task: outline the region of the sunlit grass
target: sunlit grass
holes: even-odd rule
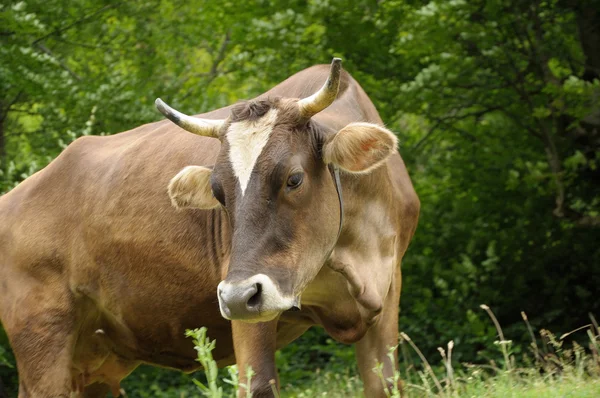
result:
[[[459,363],[454,359],[460,346],[451,341],[439,346],[438,354],[425,356],[419,349],[420,340],[418,335],[410,336],[401,332],[398,348],[400,367],[394,377],[400,377],[404,385],[404,397],[462,398],[467,397],[600,397],[600,376],[599,335],[596,320],[590,314],[590,323],[558,337],[546,330],[535,331],[528,322],[526,314],[522,315],[531,339],[529,347],[515,347],[502,330],[490,307],[482,306],[497,329],[497,340],[488,342],[498,353],[498,360],[478,363]],[[143,373],[144,379],[133,379],[134,384],[124,385],[129,397],[151,398],[220,397],[234,397],[240,386],[237,368],[233,367],[217,371],[212,355],[212,350],[218,342],[207,339],[205,328],[188,332],[193,339],[198,355],[198,361],[206,371],[202,374],[187,376],[174,372],[168,375],[158,372],[160,379],[152,378],[152,372]],[[311,373],[284,366],[291,359],[280,357],[281,397],[294,397],[303,398],[324,396],[344,398],[363,397],[362,385],[352,358],[348,357],[345,351],[333,351],[336,362],[320,363],[326,369],[311,368]],[[579,334],[581,344],[564,342],[566,337]],[[389,391],[389,397],[399,397],[398,391]],[[247,368],[246,378],[252,378],[251,370]],[[241,386],[245,397],[250,397],[245,388]],[[203,381],[192,382],[192,377]],[[376,366],[373,370],[378,373],[380,368]]]
[[[600,336],[595,318],[590,315],[591,323],[570,333],[564,334],[558,338],[546,330],[541,330],[537,338],[524,313],[522,315],[531,336],[530,353],[519,360],[512,353],[512,342],[506,338],[499,323],[489,306],[482,305],[497,329],[498,340],[494,342],[500,353],[502,359],[499,364],[492,361],[488,364],[455,364],[452,360],[454,343],[450,342],[443,348],[438,348],[439,358],[425,358],[415,341],[402,332],[399,345],[405,369],[396,369],[392,378],[385,381],[379,365],[372,368],[380,377],[383,385],[395,385],[394,381],[404,375],[404,397],[431,397],[442,398],[489,397],[600,397],[600,362],[598,354]],[[300,384],[288,383],[282,386],[281,397],[362,397],[362,383],[354,371],[341,372],[321,371],[317,369],[313,379]],[[209,386],[198,384],[202,394],[211,397],[235,396],[235,392],[230,387],[225,394],[218,384],[224,382],[231,384],[238,390],[237,368],[229,369],[230,378],[222,381],[217,380],[217,371],[211,352],[216,342],[206,339],[205,328],[188,333],[194,340],[199,360],[205,369]],[[574,342],[570,348],[564,348],[563,339],[573,332],[585,331],[589,339],[587,349]],[[407,359],[406,351],[408,347],[417,353],[420,363],[413,363]],[[400,392],[395,388],[386,392],[387,397],[400,398]],[[398,347],[393,347],[389,350],[391,356]],[[252,396],[245,391],[246,398]]]
[[[465,397],[549,397],[600,397],[600,363],[598,352],[600,337],[596,320],[590,314],[591,324],[562,335],[558,338],[548,331],[542,329],[536,337],[525,313],[521,313],[531,336],[530,353],[517,360],[511,350],[512,342],[506,339],[499,323],[488,306],[482,304],[481,308],[488,313],[498,332],[498,339],[495,344],[502,356],[502,363],[498,364],[492,361],[488,364],[453,364],[452,359],[454,343],[450,341],[445,348],[439,347],[440,358],[426,359],[414,341],[403,332],[400,341],[401,353],[405,355],[407,346],[416,352],[422,363],[410,363],[406,369],[396,371],[396,378],[401,373],[405,376],[404,385],[404,397],[460,398]],[[285,397],[309,397],[314,396],[343,397],[362,397],[362,384],[356,376],[327,373],[317,374],[313,382],[308,386],[288,386],[281,395]],[[587,349],[574,342],[570,348],[565,348],[563,339],[572,333],[585,331],[589,339]],[[387,396],[396,398],[401,395],[396,391],[389,391]],[[407,363],[406,356],[403,363]]]
[[[505,398],[509,397],[538,398],[566,398],[570,397],[593,398],[600,397],[600,380],[596,378],[584,378],[571,375],[560,377],[542,377],[538,376],[522,377],[517,381],[513,378],[502,375],[495,377],[479,377],[475,375],[461,382],[459,391],[436,393],[422,385],[408,384],[405,390],[405,397],[460,397]],[[347,397],[354,398],[363,397],[362,384],[356,376],[350,376],[335,374],[328,372],[319,375],[311,385],[297,386],[285,385],[280,396],[294,398],[303,398],[324,396],[338,398]]]
[[[298,385],[289,384],[282,386],[281,397],[291,397],[304,398],[326,396],[336,398],[346,398],[363,397],[362,388],[362,383],[356,374],[334,372],[328,371],[323,372],[319,371],[315,373],[315,377],[313,381]]]

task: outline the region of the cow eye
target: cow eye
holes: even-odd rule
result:
[[[296,188],[300,186],[303,180],[303,174],[302,172],[299,172],[292,174],[288,177],[287,184],[288,188]]]

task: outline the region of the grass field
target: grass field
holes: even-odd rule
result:
[[[401,368],[396,371],[394,377],[404,380],[404,397],[550,397],[600,397],[600,364],[599,347],[600,336],[596,319],[590,314],[590,324],[558,337],[546,330],[541,330],[538,338],[534,334],[524,312],[522,316],[530,332],[531,342],[527,349],[518,351],[527,353],[517,358],[513,351],[512,342],[506,339],[498,322],[490,308],[482,305],[497,329],[498,339],[495,344],[500,355],[500,360],[481,364],[457,364],[452,361],[454,342],[449,342],[445,348],[438,348],[440,354],[432,366],[409,336],[402,332],[399,346],[390,349],[390,355],[400,346]],[[324,396],[331,397],[362,397],[362,384],[354,370],[339,372],[315,370],[314,377],[299,384],[281,375],[282,387],[280,396],[303,398]],[[216,398],[233,394],[232,387],[224,392],[218,386],[220,382],[215,365],[211,365],[211,352],[215,345],[205,337],[206,331],[201,329],[188,333],[194,338],[199,360],[207,371],[207,386],[199,386],[205,396]],[[574,332],[587,334],[586,348],[574,341],[567,348],[563,340]],[[421,359],[419,363],[407,363],[406,354],[408,347]],[[401,394],[397,391],[389,391],[388,397],[398,398]],[[237,389],[237,383],[231,383]],[[189,396],[181,393],[180,397]]]
[[[422,381],[405,382],[405,397],[468,398],[474,397],[493,398],[568,398],[572,397],[585,398],[593,398],[600,397],[600,378],[587,373],[581,374],[574,373],[572,369],[561,375],[541,375],[532,368],[527,371],[523,370],[521,374],[516,375],[505,372],[490,377],[489,373],[482,371],[472,370],[470,374],[458,376],[455,381],[455,388],[447,388],[441,392],[436,392],[434,384]],[[362,384],[358,377],[354,374],[354,369],[344,372],[323,372],[317,371],[313,380],[306,381],[299,385],[292,383],[283,384],[280,396],[286,398],[330,397],[335,398],[355,398],[363,397]],[[144,391],[140,396],[141,390],[130,392],[126,397],[135,398],[139,397],[188,398],[202,396],[196,388],[191,383],[187,387],[178,389]],[[234,396],[233,388],[225,389],[223,396]]]
[[[527,317],[523,314],[523,319],[530,331],[531,341],[527,347],[513,347],[511,341],[506,339],[500,326],[489,308],[482,306],[496,327],[498,338],[491,347],[497,352],[496,360],[482,361],[476,364],[463,363],[453,360],[459,347],[450,342],[436,354],[425,357],[411,338],[402,332],[398,348],[400,367],[394,376],[402,379],[404,386],[404,397],[460,398],[465,397],[541,397],[548,398],[578,397],[585,398],[600,397],[600,334],[595,318],[590,315],[591,323],[559,337],[543,329],[536,335],[528,324]],[[160,371],[156,368],[146,367],[137,377],[133,375],[124,382],[125,396],[131,398],[186,398],[203,396],[215,398],[234,397],[238,386],[236,368],[217,370],[211,352],[216,343],[206,338],[205,328],[188,332],[194,343],[205,372],[187,375],[174,371],[170,372]],[[301,373],[284,365],[289,358],[280,358],[281,397],[301,398],[316,397],[336,397],[343,398],[362,397],[362,383],[358,377],[354,360],[340,355],[334,356],[340,361],[329,367],[332,363],[321,369],[315,368]],[[565,343],[567,337],[579,336],[580,345],[574,340],[570,343]],[[399,397],[398,391],[390,391],[388,397]],[[194,378],[202,380],[204,384],[200,386],[194,383]]]
[[[400,367],[398,374],[403,381],[405,397],[434,397],[438,398],[491,397],[578,397],[585,398],[600,397],[600,366],[598,330],[593,319],[591,324],[577,331],[581,336],[588,336],[580,341],[586,346],[575,343],[565,344],[562,336],[556,337],[547,331],[542,330],[529,346],[516,351],[526,353],[517,355],[511,352],[511,343],[502,336],[494,346],[498,351],[500,360],[476,364],[457,363],[451,359],[453,345],[449,344],[437,354],[427,358],[423,356],[416,360],[409,359],[407,353],[417,353],[418,347],[405,334],[399,343]],[[185,398],[204,396],[216,398],[235,396],[235,386],[225,383],[224,378],[232,379],[225,369],[218,372],[208,364],[212,360],[210,347],[215,345],[196,334],[194,340],[201,358],[209,374],[185,375],[176,371],[168,372],[160,371],[156,368],[146,367],[138,377],[128,378],[123,385],[128,398]],[[353,362],[347,358],[339,358],[339,362],[334,369],[311,369],[310,377],[298,377],[288,369],[281,369],[281,396],[294,398],[323,397],[343,398],[362,397],[362,385]],[[203,390],[193,383],[193,377],[204,380],[209,379],[208,385],[212,383],[213,389]],[[390,397],[399,396],[391,392]],[[347,368],[339,363],[354,367]]]
[[[578,377],[574,375],[567,375],[563,377],[547,377],[535,376],[514,378],[506,375],[496,377],[480,379],[473,378],[464,380],[457,390],[449,390],[439,393],[434,392],[423,385],[409,384],[405,387],[405,397],[458,397],[521,398],[566,398],[570,397],[587,398],[595,398],[600,397],[600,379],[588,377]],[[363,397],[360,381],[355,377],[349,377],[330,374],[326,374],[316,378],[313,385],[300,387],[284,386],[280,397],[301,398],[315,397],[354,398]]]

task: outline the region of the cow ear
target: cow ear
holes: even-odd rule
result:
[[[168,192],[173,205],[178,209],[187,208],[212,209],[221,205],[213,195],[210,181],[212,170],[201,166],[187,166],[178,173],[170,182],[168,188]]]
[[[329,140],[325,144],[323,150],[323,156],[325,163],[332,163],[338,166],[342,169],[352,173],[367,173],[379,166],[396,150],[398,142],[397,138],[392,132],[381,126],[370,123],[350,123],[338,132]]]

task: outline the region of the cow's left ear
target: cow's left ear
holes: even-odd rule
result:
[[[220,204],[213,195],[210,181],[212,170],[208,168],[200,166],[187,166],[178,173],[170,182],[168,188],[168,192],[173,205],[178,209],[185,208],[189,208],[210,209],[218,207]]]
[[[370,123],[351,123],[342,129],[331,138],[323,147],[323,156],[325,163],[332,163],[338,166],[342,169],[352,173],[367,173],[379,166],[396,150],[398,142],[397,138],[392,132],[381,126]]]

